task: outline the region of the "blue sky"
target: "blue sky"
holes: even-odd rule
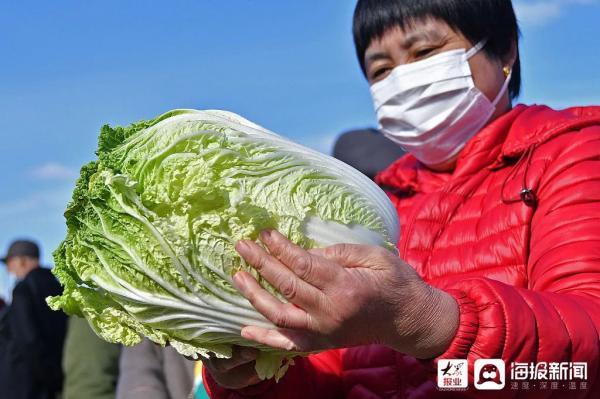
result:
[[[66,233],[62,216],[80,165],[94,158],[97,134],[102,123],[125,124],[175,108],[222,109],[232,110],[270,129],[327,153],[336,135],[347,128],[375,125],[368,89],[355,60],[351,36],[351,16],[355,2],[350,0],[192,0],[146,1],[102,0],[11,1],[0,0],[0,144],[0,251],[4,251],[13,237],[34,237],[43,245],[45,263],[51,263],[51,252]],[[600,35],[600,1],[594,0],[515,1],[523,30],[522,53],[524,72],[524,93],[520,102],[548,104],[557,107],[600,103],[600,53],[597,40]],[[8,290],[3,268],[0,272],[0,295]]]

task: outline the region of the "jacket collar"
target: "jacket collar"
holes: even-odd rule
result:
[[[433,191],[448,180],[475,173],[483,168],[496,168],[504,166],[512,159],[518,158],[528,150],[562,133],[587,126],[600,124],[600,107],[579,107],[558,111],[545,106],[533,105],[534,106],[518,105],[510,111],[490,123],[469,141],[458,157],[456,168],[450,172],[437,172],[430,170],[409,154],[401,158],[376,176],[376,183],[400,193],[422,192],[427,193]]]

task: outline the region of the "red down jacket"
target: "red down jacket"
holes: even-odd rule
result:
[[[329,351],[298,360],[279,384],[269,381],[238,391],[229,391],[219,387],[206,372],[205,384],[212,398],[358,398],[365,399],[390,398],[477,397],[477,391],[447,393],[438,391],[435,382],[436,364],[439,359],[465,358],[469,360],[469,385],[473,387],[473,361],[479,358],[501,358],[508,362],[552,362],[575,361],[588,363],[588,387],[574,391],[554,390],[512,390],[508,385],[502,392],[486,393],[484,397],[600,398],[600,107],[584,107],[558,111],[545,107],[520,105],[487,126],[470,141],[461,153],[453,173],[436,173],[424,168],[409,154],[378,175],[378,183],[386,188],[398,211],[402,225],[402,235],[398,246],[402,258],[416,269],[425,280],[453,295],[460,307],[460,326],[452,343],[445,353],[432,361],[420,361],[382,346],[375,345]],[[522,189],[531,189],[533,196],[521,198]]]

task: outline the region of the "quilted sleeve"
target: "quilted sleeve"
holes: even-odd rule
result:
[[[446,353],[435,359],[468,358],[471,366],[470,381],[473,381],[472,366],[476,358],[503,358],[507,365],[508,374],[510,362],[588,362],[588,390],[569,391],[569,397],[600,397],[600,347],[599,343],[600,319],[600,127],[596,126],[558,136],[537,148],[544,154],[547,165],[537,187],[538,203],[531,224],[529,252],[527,270],[529,284],[527,288],[518,288],[486,278],[472,278],[453,283],[446,290],[457,299],[461,312],[459,330]],[[536,391],[537,397],[564,397],[565,391]],[[499,393],[500,397],[526,396],[528,392],[504,390]]]
[[[343,349],[331,350],[304,358],[295,358],[295,365],[291,366],[285,376],[277,384],[272,380],[265,381],[257,385],[240,390],[230,390],[220,387],[205,369],[203,369],[203,379],[205,387],[210,397],[214,399],[231,399],[254,398],[274,399],[279,398],[294,399],[317,398],[329,398],[334,399],[343,397],[341,377],[341,353]]]

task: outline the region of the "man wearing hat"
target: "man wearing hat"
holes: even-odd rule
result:
[[[55,399],[61,390],[63,377],[61,367],[61,363],[66,326],[66,317],[64,313],[51,311],[45,300],[48,296],[60,295],[62,290],[58,282],[47,268],[40,267],[40,252],[37,244],[27,240],[18,240],[11,244],[5,256],[0,259],[6,266],[9,272],[19,280],[13,291],[12,302],[7,312],[3,334],[3,340],[8,343],[8,350],[0,370],[0,383],[3,399]]]

